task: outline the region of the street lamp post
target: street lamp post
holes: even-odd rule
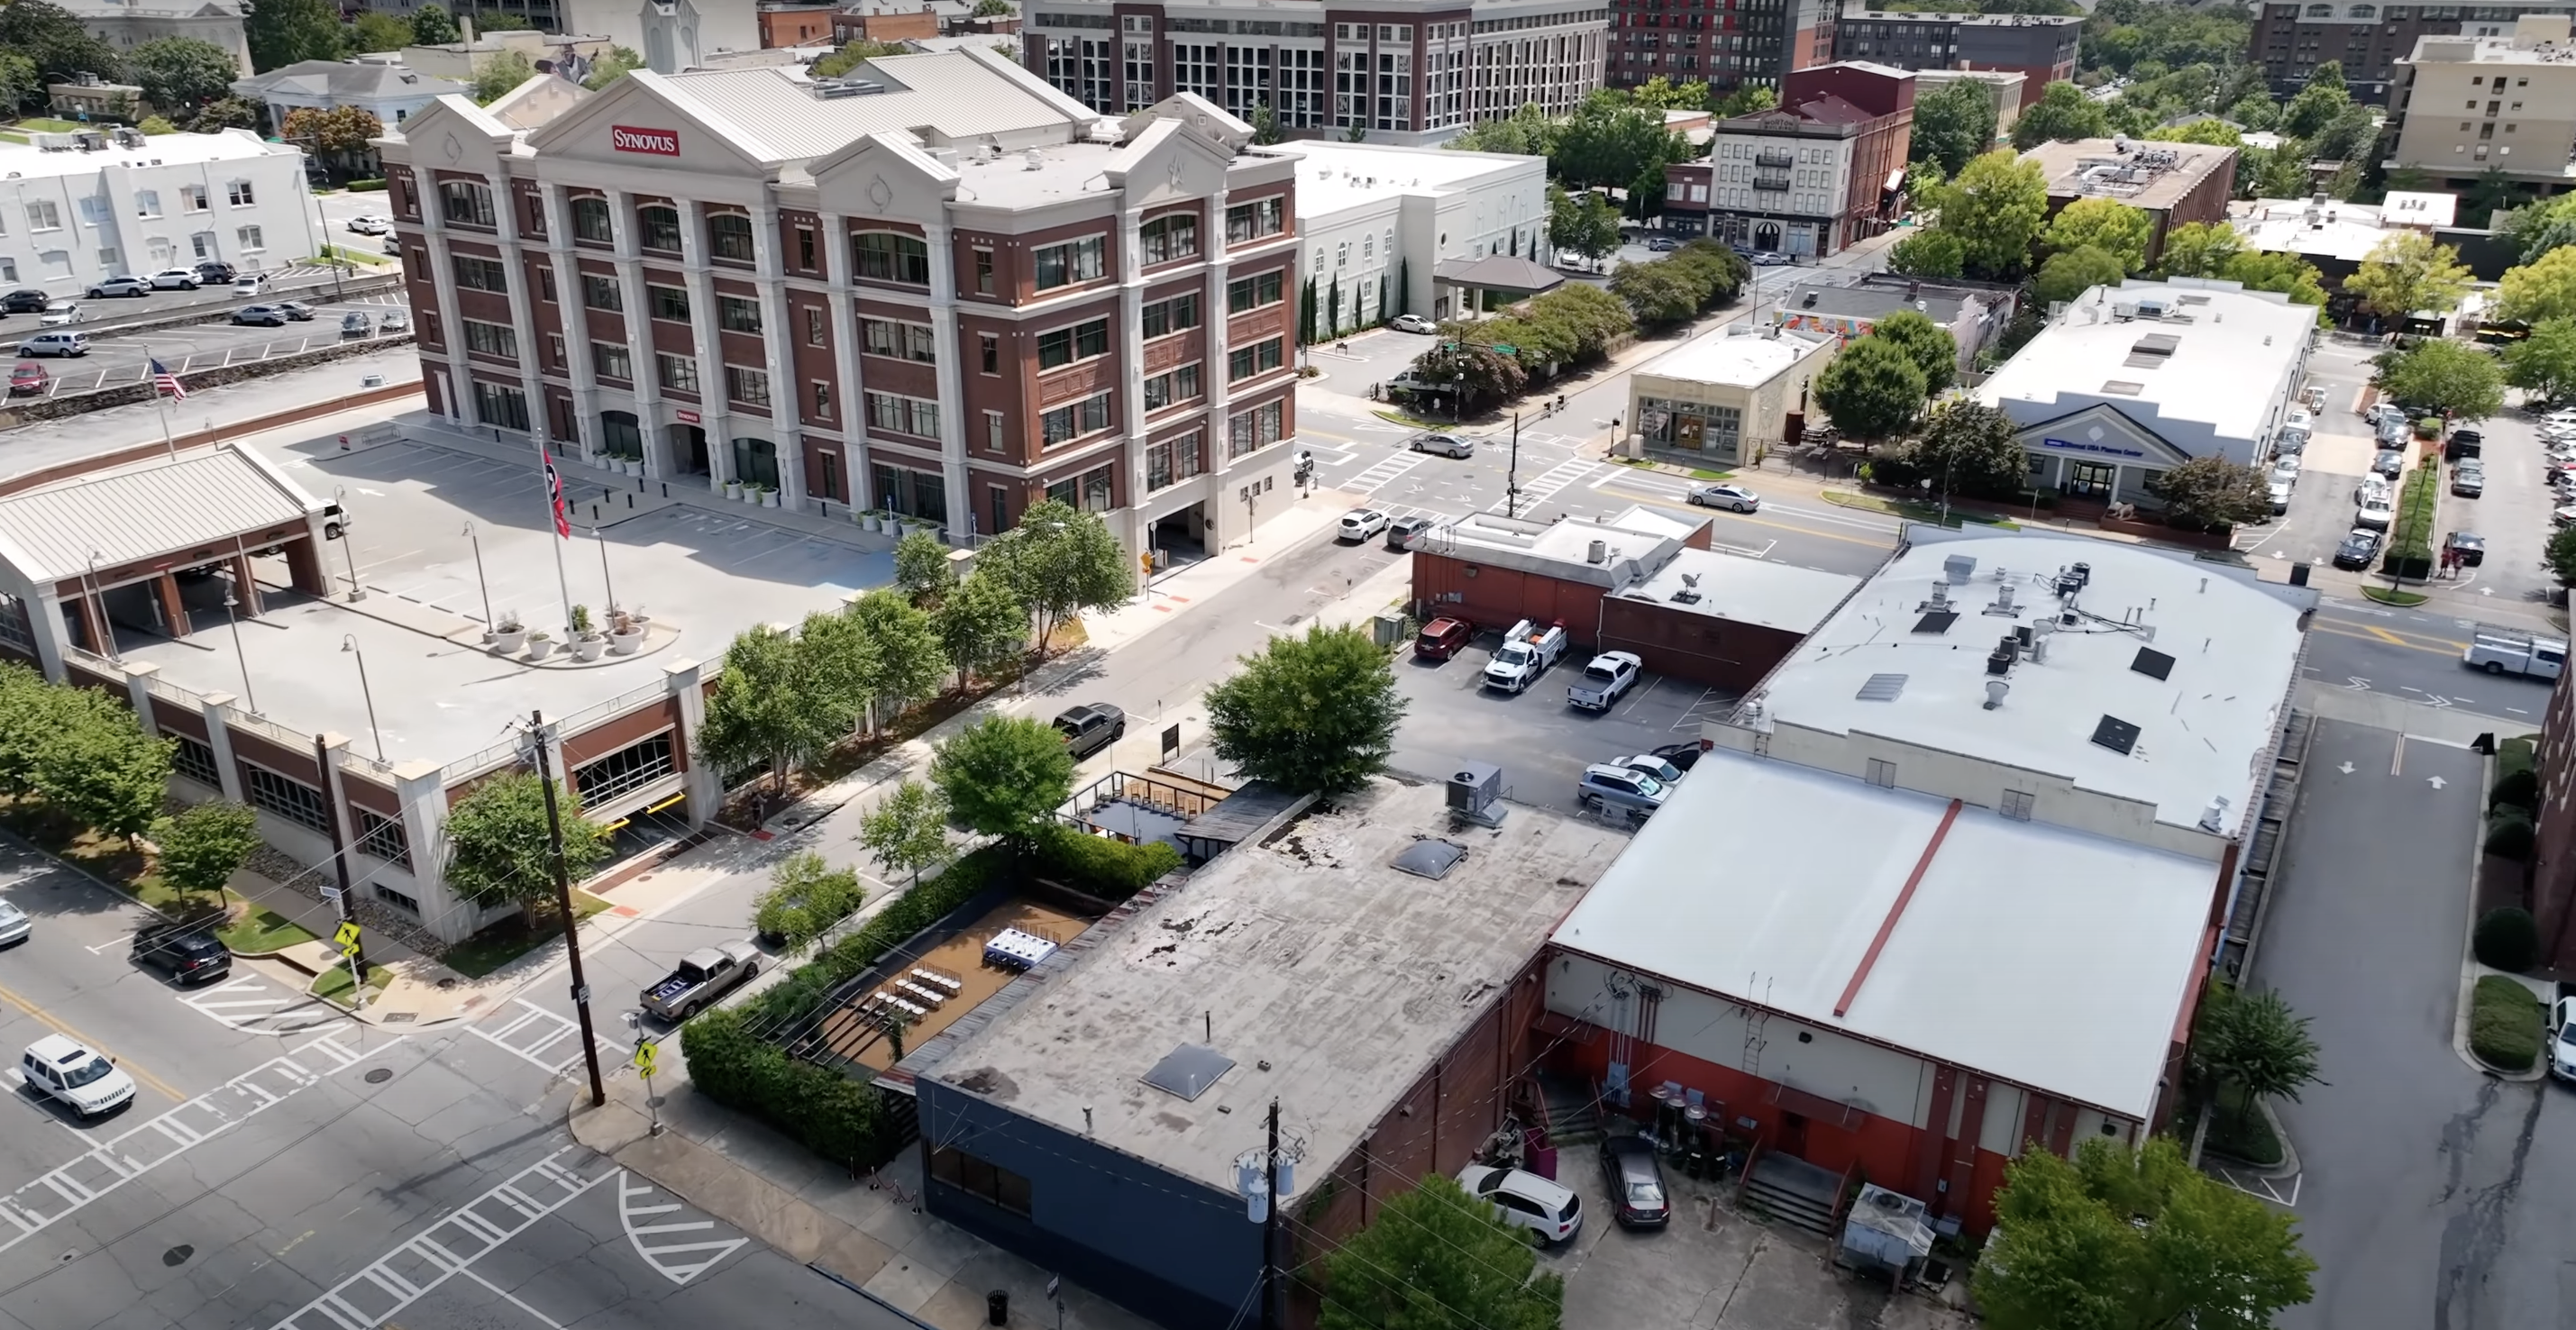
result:
[[[344,634],[342,652],[354,655],[361,684],[376,756],[379,763],[383,763],[385,759],[380,732],[372,702],[372,692],[364,664],[363,653],[355,642],[354,635]]]
[[[598,544],[601,557],[607,609],[613,615],[617,609],[618,603],[614,592],[613,579],[610,574],[609,549],[604,533],[604,527],[594,525],[594,537]]]
[[[113,627],[109,620],[103,597],[97,585],[97,569],[104,553],[95,549],[89,554],[85,579],[89,613],[95,617],[99,633],[106,640],[93,646],[104,645],[104,653],[112,659],[118,659],[118,650]]]
[[[238,630],[236,608],[239,603],[235,595],[233,574],[228,569],[221,574],[225,589],[222,603],[227,613],[227,621],[242,677],[244,696],[249,705],[250,713],[255,716],[260,713],[252,686],[251,678]]]
[[[469,521],[464,525],[463,533],[472,544],[473,554],[484,613],[483,620],[484,624],[483,639],[488,642],[493,638],[493,618],[489,601],[488,586],[479,547],[479,536],[473,523]]]
[[[359,582],[354,556],[354,548],[348,534],[354,524],[348,520],[345,498],[347,490],[344,486],[335,488],[334,504],[342,513],[341,540],[349,570],[350,591],[348,599],[351,604],[365,599],[365,593]]]

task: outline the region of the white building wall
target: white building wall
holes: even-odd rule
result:
[[[72,295],[107,276],[220,259],[247,271],[274,269],[314,256],[321,241],[300,151],[285,147],[218,161],[156,163],[148,146],[86,154],[44,154],[46,166],[68,156],[92,168],[0,179],[0,284],[41,287],[54,295]],[[204,189],[205,208],[191,208],[188,186]],[[236,186],[246,186],[248,202],[235,204]],[[13,169],[24,154],[10,154]]]

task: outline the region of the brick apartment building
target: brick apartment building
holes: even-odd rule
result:
[[[1114,142],[1094,136],[1097,118],[994,51],[882,58],[858,71],[865,82],[820,86],[776,69],[631,76],[531,129],[512,129],[510,100],[485,109],[449,96],[384,141],[398,240],[407,259],[430,408],[460,422],[533,437],[590,462],[835,517],[875,508],[944,527],[958,543],[1011,527],[1031,504],[1050,496],[1102,514],[1131,548],[1234,541],[1285,504],[1294,435],[1295,161],[1249,149],[1250,128],[1189,97],[1129,118]]]
[[[1913,73],[1870,63],[1846,62],[1789,73],[1780,108],[1716,122],[1710,158],[1667,166],[1666,229],[1705,235],[1739,247],[1804,256],[1831,255],[1894,224],[1908,158],[1915,92]]]
[[[2291,97],[2309,81],[2319,63],[2338,61],[2355,101],[2385,105],[2397,80],[2397,64],[2415,50],[2418,37],[2507,37],[2522,15],[2576,15],[2576,4],[2507,0],[2474,6],[2375,3],[2371,0],[2335,0],[2331,3],[2273,3],[2256,6],[2247,59],[2261,66],[2275,96]]]
[[[2022,106],[2036,103],[2049,83],[2073,79],[2078,59],[2083,17],[2006,14],[1888,12],[1855,7],[1845,12],[1835,34],[1835,59],[1846,61],[1868,61],[1908,70],[1954,70],[2023,73]]]
[[[1675,83],[1706,82],[1721,92],[1748,85],[1778,89],[1789,72],[1831,61],[1836,47],[1835,0],[1614,0],[1608,80],[1615,87],[1636,87],[1660,75]]]

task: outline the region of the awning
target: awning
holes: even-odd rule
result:
[[[1528,259],[1505,255],[1495,255],[1473,260],[1457,259],[1442,261],[1435,266],[1434,276],[1436,284],[1479,289],[1533,293],[1549,291],[1563,284],[1566,279],[1555,271]]]
[[[301,526],[322,505],[264,461],[227,445],[92,474],[54,485],[0,497],[0,556],[29,582],[40,586],[85,574],[178,556],[230,554],[237,538],[248,539],[287,525]]]

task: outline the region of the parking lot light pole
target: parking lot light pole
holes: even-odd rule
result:
[[[365,593],[359,582],[354,556],[354,546],[348,535],[354,524],[348,520],[345,499],[347,487],[336,487],[333,502],[342,512],[342,532],[341,539],[349,569],[350,590],[348,599],[351,604],[365,599]]]
[[[232,575],[228,569],[223,575],[225,587],[222,605],[226,609],[228,625],[242,675],[244,696],[249,705],[250,715],[260,715],[239,633],[236,609],[239,603],[235,594]]]
[[[484,614],[484,641],[492,640],[494,622],[489,601],[488,584],[485,575],[479,547],[479,536],[474,524],[470,521],[464,524],[463,534],[471,541]]]
[[[353,635],[344,633],[342,652],[354,655],[365,701],[375,753],[379,763],[383,763],[385,759],[380,730],[373,706],[371,689],[364,665],[363,653],[358,646]]]

